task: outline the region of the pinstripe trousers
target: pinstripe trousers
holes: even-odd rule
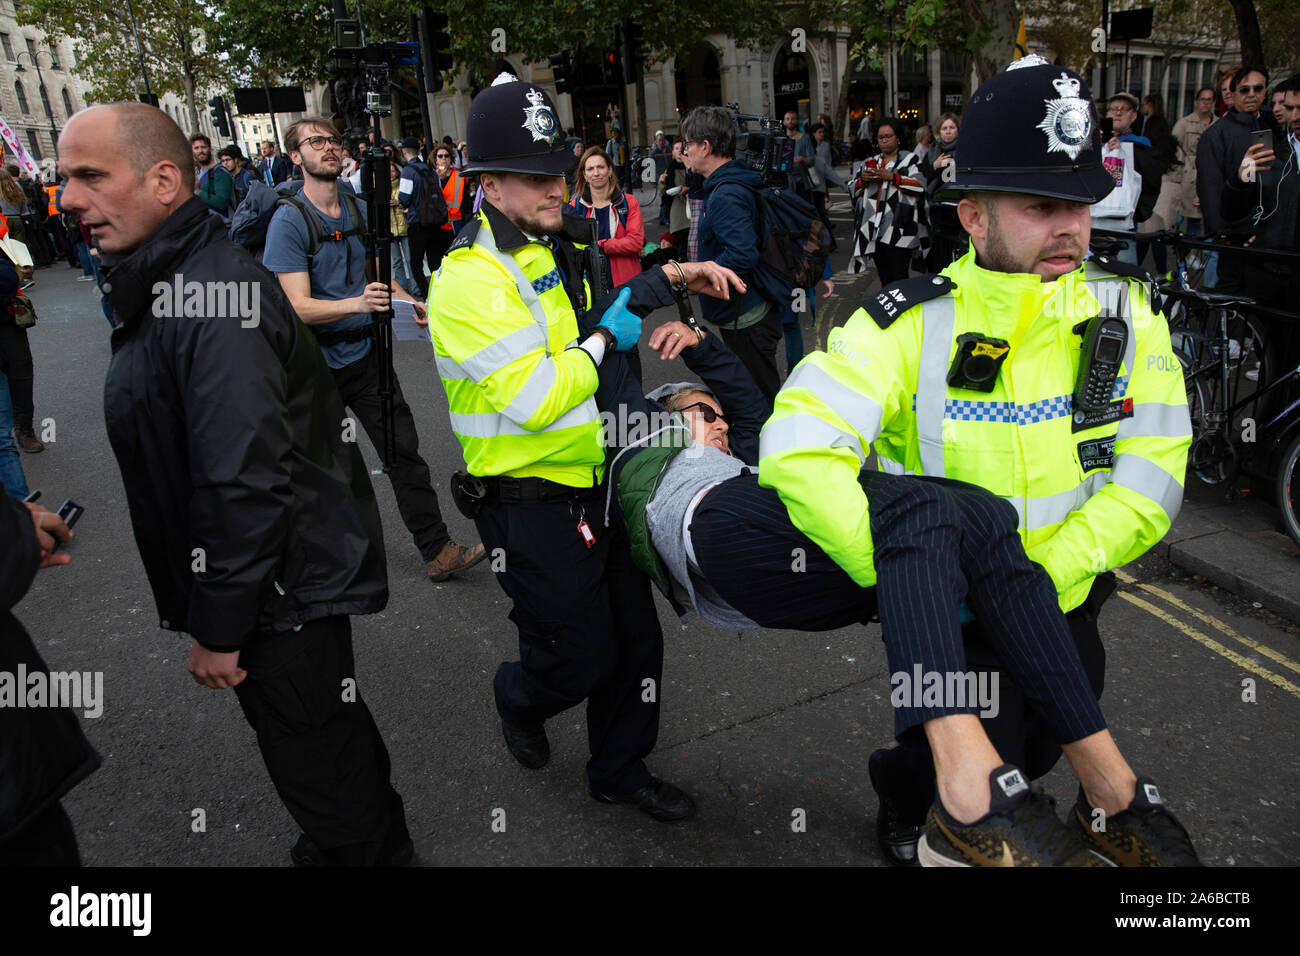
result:
[[[1105,728],[1105,721],[1048,574],[1027,558],[1018,535],[1016,510],[981,488],[947,479],[900,477],[865,470],[860,478],[869,501],[877,587],[861,589],[816,544],[794,528],[776,492],[758,486],[756,476],[742,475],[713,488],[698,505],[691,524],[691,541],[702,573],[723,599],[757,623],[776,629],[825,630],[880,618],[891,673],[967,674],[968,665],[959,608],[964,600],[982,625],[981,632],[1004,674],[997,692],[1019,695],[1042,715],[1056,743],[1074,741]],[[918,701],[910,696],[895,708],[895,736],[916,741],[923,722],[947,714],[980,712],[976,701]]]

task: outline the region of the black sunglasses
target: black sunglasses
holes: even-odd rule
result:
[[[711,424],[720,419],[726,424],[727,420],[723,414],[704,402],[698,402],[678,409],[678,411],[684,413],[690,410],[698,408],[705,422]]]
[[[1235,92],[1244,93],[1261,93],[1265,91],[1267,85],[1261,84],[1257,85],[1245,85],[1239,86]]]

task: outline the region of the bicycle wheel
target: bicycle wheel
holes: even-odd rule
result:
[[[1253,395],[1270,382],[1273,371],[1267,336],[1263,330],[1263,322],[1260,318],[1238,313],[1228,323],[1230,345],[1236,345],[1229,352],[1229,375],[1231,394],[1227,404],[1234,404]],[[1239,409],[1232,424],[1238,435],[1244,433],[1246,419],[1254,419],[1257,427],[1261,427],[1259,401],[1252,401]]]
[[[1285,529],[1295,542],[1300,546],[1300,435],[1296,436],[1282,457],[1282,465],[1278,475],[1278,503]]]
[[[1188,407],[1191,420],[1193,439],[1199,438],[1204,431],[1206,423],[1205,416],[1209,404],[1206,384],[1203,378],[1195,374],[1197,366],[1190,336],[1187,341],[1175,345],[1175,352],[1183,369]]]

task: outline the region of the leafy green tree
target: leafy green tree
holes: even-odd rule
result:
[[[53,39],[72,38],[78,57],[77,73],[90,83],[89,98],[99,101],[133,99],[144,88],[136,36],[142,49],[151,89],[155,94],[175,93],[184,99],[192,127],[199,127],[196,94],[222,79],[228,70],[219,52],[204,43],[204,31],[211,21],[212,12],[225,0],[131,0],[136,24],[134,33],[126,2],[86,3],[82,0],[28,0],[17,7],[17,20],[23,24],[37,26]]]

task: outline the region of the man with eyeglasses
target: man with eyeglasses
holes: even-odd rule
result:
[[[1268,82],[1268,73],[1263,67],[1246,65],[1233,75],[1231,88],[1234,107],[1201,136],[1197,151],[1197,187],[1206,233],[1213,234],[1244,231],[1223,215],[1223,193],[1229,180],[1233,178],[1252,141],[1252,132],[1272,128],[1272,114],[1261,114]],[[1238,293],[1245,291],[1242,256],[1225,253],[1220,260],[1217,287],[1219,292]]]
[[[1139,100],[1131,93],[1116,93],[1109,101],[1107,113],[1113,124],[1111,139],[1103,145],[1102,163],[1115,180],[1116,188],[1105,198],[1090,207],[1094,228],[1133,233],[1135,225],[1151,217],[1160,190],[1164,169],[1163,164],[1153,152],[1149,140],[1133,132],[1139,113]],[[1119,255],[1120,260],[1138,266],[1135,240],[1128,240]]]
[[[717,326],[724,342],[740,359],[770,403],[781,385],[775,350],[783,338],[779,305],[762,296],[750,278],[760,259],[759,211],[755,191],[763,187],[762,177],[735,158],[736,128],[730,113],[722,107],[695,107],[682,122],[683,159],[687,168],[704,176],[704,209],[699,228],[699,260],[713,260],[739,274],[750,284],[744,295],[725,300],[701,299],[702,317]]]
[[[1279,85],[1287,122],[1280,133],[1274,132],[1273,148],[1253,143],[1227,181],[1223,196],[1224,219],[1250,223],[1250,247],[1294,252],[1300,248],[1300,73]],[[1296,313],[1294,264],[1275,258],[1246,255],[1241,263],[1243,287],[1261,306]],[[1266,329],[1275,370],[1284,371],[1300,366],[1300,326],[1293,322],[1271,321]],[[1294,397],[1295,387],[1283,387],[1262,400],[1256,417],[1267,422]]]
[[[371,313],[388,308],[390,296],[414,302],[417,322],[425,325],[424,307],[392,279],[387,287],[371,278],[362,238],[366,222],[365,202],[339,191],[342,140],[328,119],[309,117],[294,124],[284,134],[290,159],[304,171],[304,186],[296,198],[302,205],[277,209],[267,232],[264,264],[278,279],[299,317],[312,330],[321,346],[343,400],[377,447],[382,447],[384,426],[379,388],[380,371],[372,341]],[[452,540],[442,516],[427,464],[419,453],[419,441],[414,419],[394,373],[393,459],[389,475],[404,524],[412,535],[430,580],[437,583],[480,562],[484,556],[483,546],[464,547]],[[311,233],[307,215],[315,216],[324,235],[318,249],[310,255]]]

